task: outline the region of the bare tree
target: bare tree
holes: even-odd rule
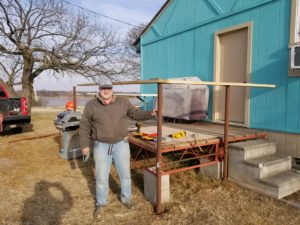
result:
[[[64,5],[63,0],[0,0],[0,53],[8,60],[14,57],[19,57],[19,63],[22,67],[21,81],[22,83],[22,95],[28,98],[30,109],[32,99],[34,79],[43,73],[48,76],[53,75],[58,77],[66,74],[74,73],[97,80],[104,76],[114,80],[128,68],[124,62],[120,63],[120,58],[119,53],[121,45],[116,34],[111,27],[91,22],[88,16],[81,12],[74,13]]]
[[[13,93],[14,95],[18,95],[17,94],[14,89],[14,85],[20,85],[21,83],[21,74],[23,69],[23,65],[20,56],[12,56],[0,54],[0,79],[1,79],[3,83],[5,83],[7,89],[9,89],[9,93]]]
[[[125,37],[124,41],[125,51],[125,60],[127,65],[130,65],[130,71],[133,75],[134,73],[136,77],[140,76],[140,55],[137,51],[136,47],[133,44],[138,38],[147,25],[145,24],[139,24],[141,25],[132,28],[128,31],[126,36]]]

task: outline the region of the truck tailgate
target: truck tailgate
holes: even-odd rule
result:
[[[30,123],[31,121],[31,116],[29,115],[15,115],[5,116],[4,114],[3,119],[3,125],[17,124],[26,123]]]
[[[9,114],[15,114],[21,112],[21,99],[19,98],[0,98],[0,113],[4,114],[2,115]]]
[[[0,132],[4,130],[4,131],[9,130],[15,128],[21,128],[26,126],[30,124],[31,120],[31,116],[23,113],[22,110],[22,98],[0,98],[0,113],[2,118],[2,122],[0,125]]]

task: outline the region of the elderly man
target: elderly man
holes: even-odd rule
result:
[[[108,189],[109,191],[108,182],[111,165],[113,160],[120,178],[121,188],[120,201],[130,210],[132,206],[131,197],[130,155],[130,151],[127,137],[128,131],[128,117],[135,120],[145,120],[153,118],[156,114],[155,111],[144,111],[137,109],[131,104],[127,98],[113,95],[112,84],[109,80],[99,85],[99,92],[95,97],[86,104],[80,124],[80,143],[84,157],[90,153],[89,143],[91,137],[93,141],[95,166],[96,188],[96,208],[94,212],[95,217],[100,217],[101,208],[107,205]]]

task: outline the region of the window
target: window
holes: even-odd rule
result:
[[[300,43],[300,0],[291,0],[291,10],[290,35],[290,45],[294,45],[296,43]]]
[[[295,42],[300,42],[300,1],[298,0],[297,1],[296,7],[296,11],[295,15],[296,13],[295,29]]]
[[[290,23],[290,29],[289,58],[289,63],[288,76],[291,77],[300,77],[300,64],[298,67],[299,60],[299,56],[300,36],[300,0],[291,0],[291,4]]]
[[[7,97],[5,92],[1,86],[0,87],[0,97]]]

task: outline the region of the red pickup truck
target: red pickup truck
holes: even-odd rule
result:
[[[26,98],[22,97],[21,98],[17,97],[12,97],[12,95],[6,89],[4,84],[0,83],[0,132],[5,131],[12,129],[19,130],[17,131],[22,131],[22,128],[30,124],[31,120],[31,116],[29,115],[28,110]]]

